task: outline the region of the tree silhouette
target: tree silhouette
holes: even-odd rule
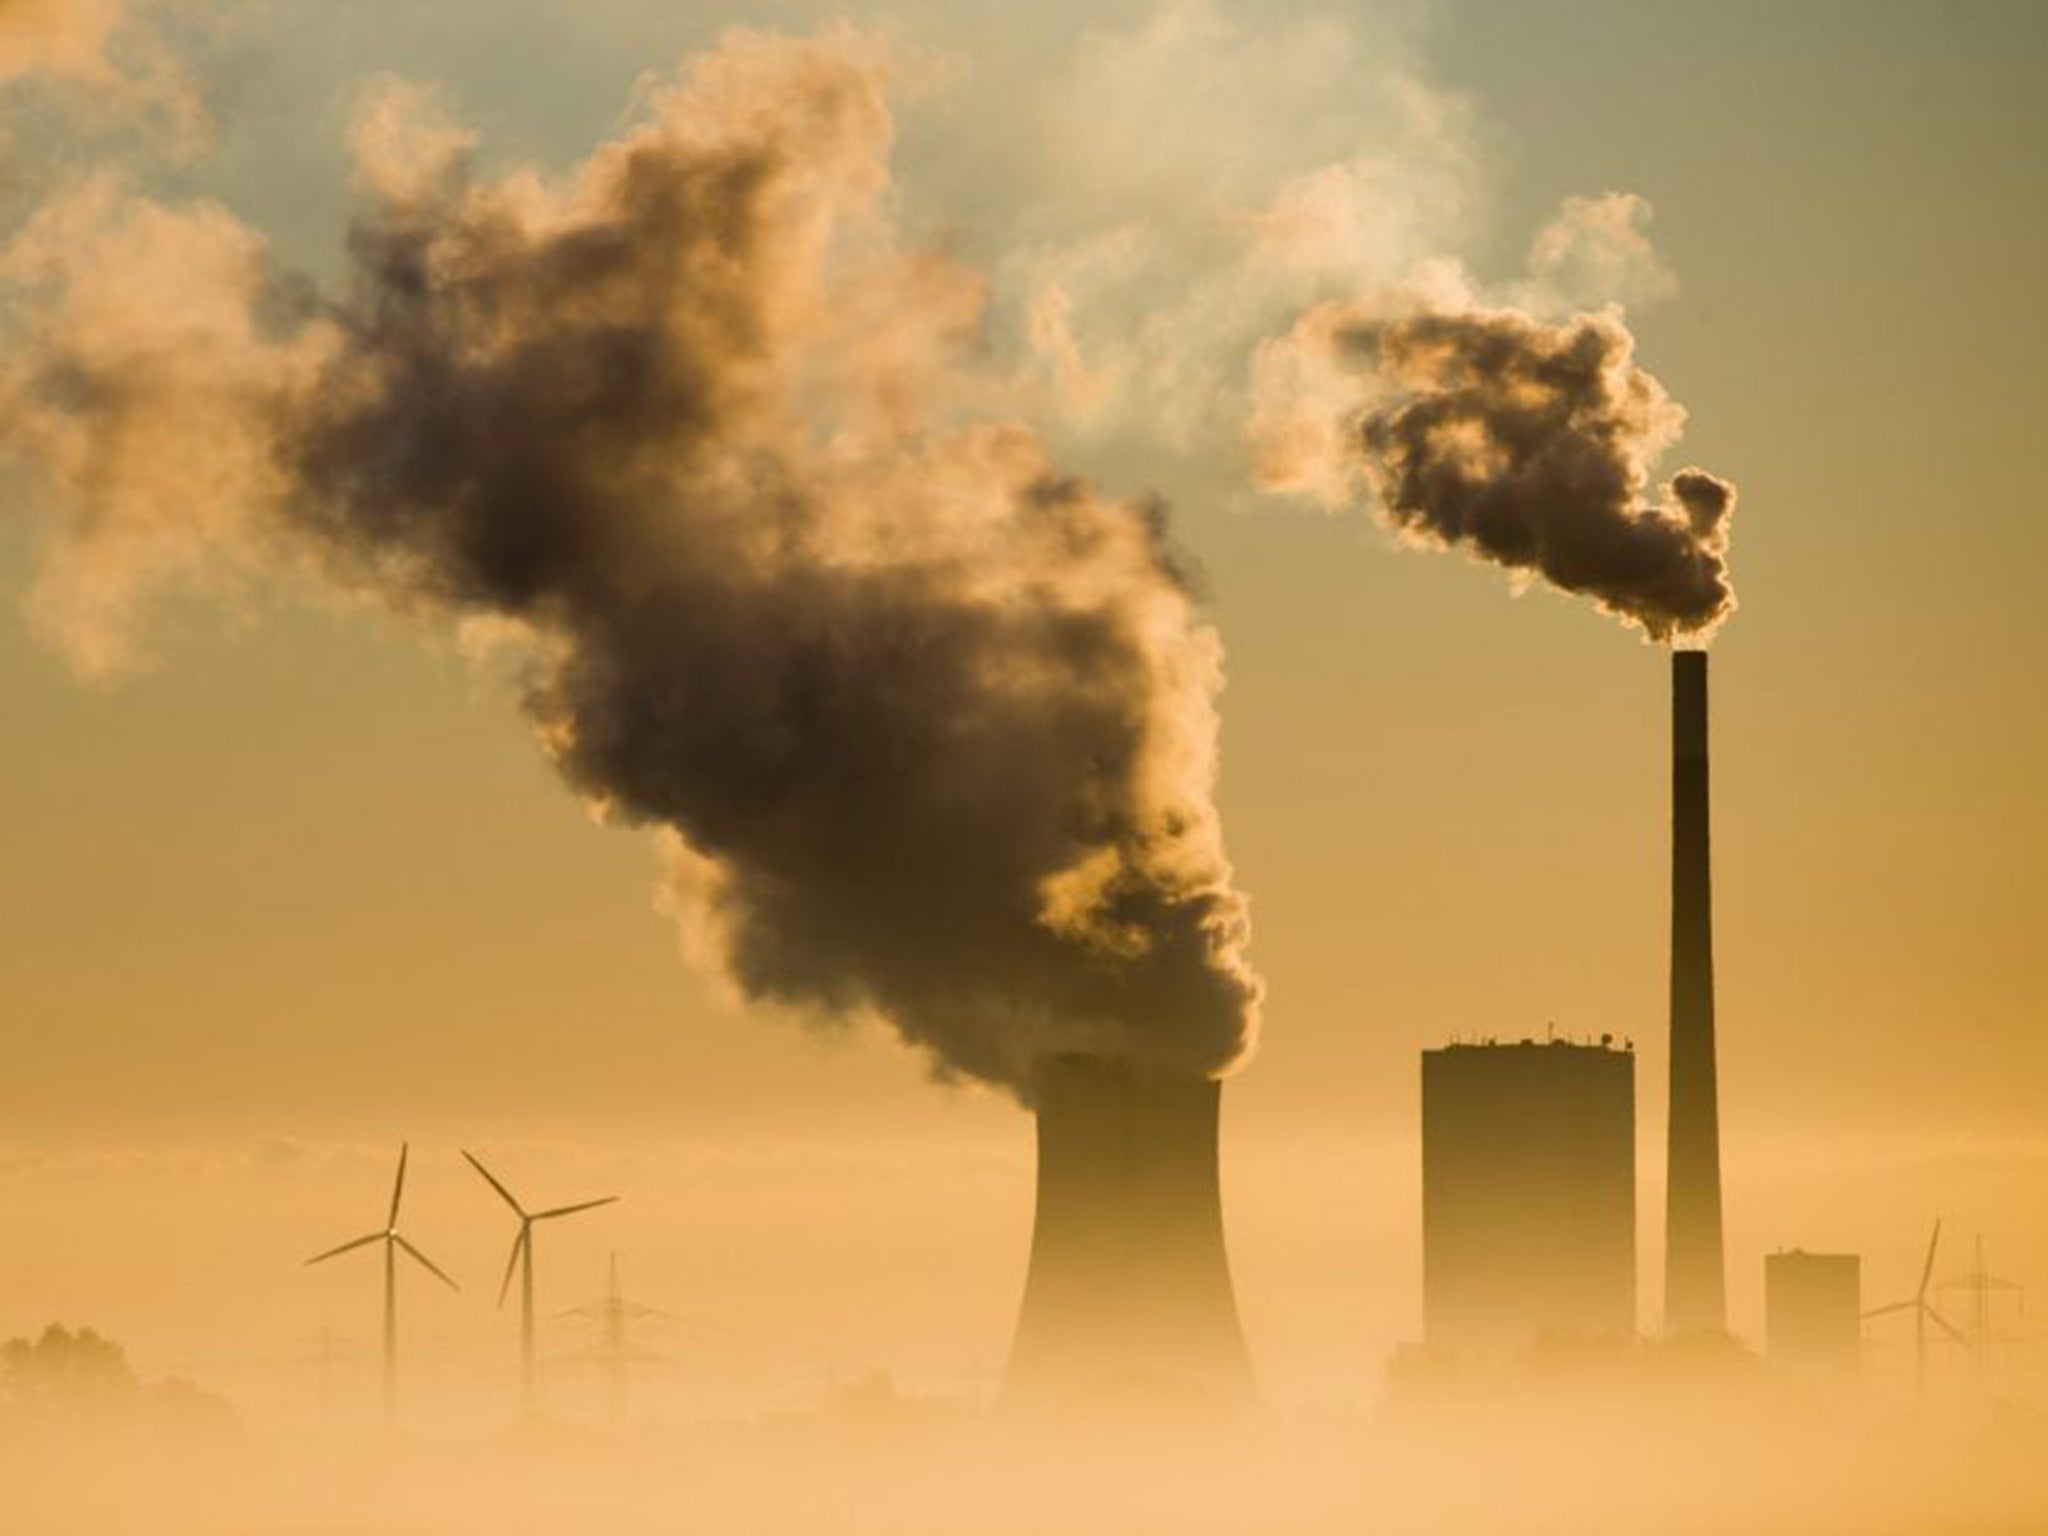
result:
[[[0,1346],[0,1395],[26,1409],[48,1411],[99,1411],[132,1405],[141,1387],[120,1345],[89,1328],[70,1329],[52,1322],[35,1338],[17,1337]]]

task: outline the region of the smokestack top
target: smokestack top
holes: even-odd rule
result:
[[[1708,674],[1708,652],[1696,649],[1679,649],[1672,652],[1673,714],[1673,751],[1677,758],[1703,759],[1707,758],[1708,714],[1707,686]]]

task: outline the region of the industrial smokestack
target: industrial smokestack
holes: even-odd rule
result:
[[[1712,952],[1708,742],[1707,653],[1681,649],[1672,654],[1673,710],[1672,930],[1670,985],[1670,1059],[1667,1182],[1665,1325],[1668,1335],[1726,1330]]]
[[[1013,1401],[1052,1407],[1136,1401],[1228,1405],[1251,1395],[1251,1376],[1234,1299],[1223,1235],[1218,1172],[1219,1082],[1098,1055],[1066,1055],[1047,1062],[1036,1095],[1038,1163],[1035,1223],[1028,1276],[1005,1389]]]

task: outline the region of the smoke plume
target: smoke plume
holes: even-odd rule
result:
[[[564,176],[480,174],[471,141],[412,87],[381,87],[359,115],[352,290],[338,303],[293,296],[223,211],[168,212],[102,186],[46,218],[10,259],[37,302],[11,381],[16,424],[72,518],[57,550],[56,630],[119,634],[150,577],[280,549],[412,613],[519,633],[531,655],[523,702],[561,773],[610,820],[658,830],[690,932],[747,995],[831,1017],[880,1016],[949,1072],[1029,1091],[1037,1064],[1053,1052],[1102,1051],[1219,1073],[1251,1049],[1259,991],[1213,798],[1221,657],[1152,505],[1119,501],[1057,471],[1023,427],[950,421],[940,406],[972,391],[961,358],[983,315],[982,279],[943,254],[904,243],[891,222],[886,59],[863,37],[837,31],[803,42],[736,33],[646,96],[641,120]],[[108,273],[147,238],[164,308],[140,324]]]
[[[1309,302],[1403,273],[1417,258],[1463,241],[1476,212],[1479,157],[1466,104],[1432,81],[1413,8],[1381,5],[1246,7],[1201,0],[1163,0],[1154,8],[1086,30],[1045,102],[1030,114],[1032,195],[1003,194],[1004,249],[997,300],[1014,302],[1025,375],[1018,381],[1034,417],[1085,453],[1106,444],[1162,446],[1182,460],[1212,455],[1243,419],[1245,363],[1257,342],[1283,329]]]
[[[0,82],[31,76],[43,75],[101,85],[119,77],[110,57],[111,42],[127,21],[127,0],[0,0]]]
[[[1735,486],[1695,467],[1682,470],[1651,496],[1651,466],[1681,433],[1686,413],[1633,358],[1633,338],[1615,308],[1554,320],[1454,301],[1386,315],[1364,306],[1325,305],[1309,313],[1258,359],[1260,394],[1252,428],[1262,482],[1339,503],[1365,488],[1397,532],[1429,546],[1465,549],[1482,559],[1581,595],[1657,640],[1704,639],[1736,606],[1726,562]]]
[[[146,121],[165,132],[172,148],[189,148],[205,133],[207,114],[202,94],[146,12],[159,8],[149,0],[0,0],[0,95],[21,82],[56,89],[97,112]]]

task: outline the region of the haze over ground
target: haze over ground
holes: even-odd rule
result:
[[[1732,1321],[1756,1336],[1762,1251],[1787,1244],[1862,1251],[1873,1297],[1907,1290],[1930,1219],[1988,1236],[2000,1270],[2048,1284],[2048,1045],[2040,987],[2048,617],[2035,592],[2048,538],[2025,449],[2041,413],[2048,213],[2037,193],[2044,22],[2029,5],[1584,6],[1562,27],[1537,10],[1472,4],[1313,11],[1298,6],[1038,8],[1027,18],[938,4],[867,13],[925,54],[899,110],[902,217],[990,272],[1012,328],[1048,271],[1068,286],[1131,398],[1050,423],[1058,456],[1119,492],[1163,491],[1227,649],[1221,803],[1269,994],[1262,1050],[1226,1100],[1225,1205],[1250,1342],[1270,1395],[1294,1407],[1355,1401],[1417,1322],[1415,1050],[1453,1036],[1612,1032],[1638,1041],[1646,1324],[1655,1321],[1665,871],[1662,659],[1581,605],[1536,592],[1508,603],[1491,574],[1397,550],[1366,520],[1258,503],[1201,378],[1115,345],[1212,265],[1211,222],[1334,160],[1383,155],[1417,199],[1406,221],[1365,233],[1512,284],[1564,198],[1626,190],[1655,205],[1649,234],[1677,292],[1630,309],[1642,358],[1692,412],[1682,453],[1740,479],[1740,616],[1716,647],[1716,871]],[[455,1147],[480,1146],[539,1188],[627,1197],[547,1256],[549,1304],[594,1297],[614,1245],[633,1291],[686,1317],[659,1390],[699,1411],[796,1400],[875,1365],[907,1387],[966,1392],[999,1373],[1029,1235],[1029,1122],[994,1092],[929,1085],[918,1062],[871,1031],[829,1037],[721,1007],[649,907],[656,870],[642,838],[595,830],[538,758],[498,679],[385,616],[267,595],[173,607],[139,676],[83,688],[23,623],[0,626],[0,798],[15,807],[0,877],[1,1210],[0,1334],[61,1317],[106,1328],[153,1374],[183,1371],[261,1411],[308,1413],[314,1332],[373,1337],[374,1276],[296,1263],[371,1220],[396,1141],[415,1143],[414,1231],[470,1288],[461,1299],[407,1291],[423,1418],[487,1424],[512,1367],[512,1335],[484,1305],[506,1234]],[[343,132],[357,81],[387,71],[435,83],[496,157],[566,165],[612,132],[636,77],[714,39],[724,12],[614,0],[594,6],[448,4],[405,18],[286,3],[161,21],[212,128],[189,128],[168,86],[114,109],[23,99],[4,150],[8,226],[85,166],[116,157],[165,195],[206,192],[270,234],[284,260],[332,280],[347,206]],[[40,531],[0,520],[0,580],[27,593]],[[744,19],[800,32],[841,12],[789,4]]]

